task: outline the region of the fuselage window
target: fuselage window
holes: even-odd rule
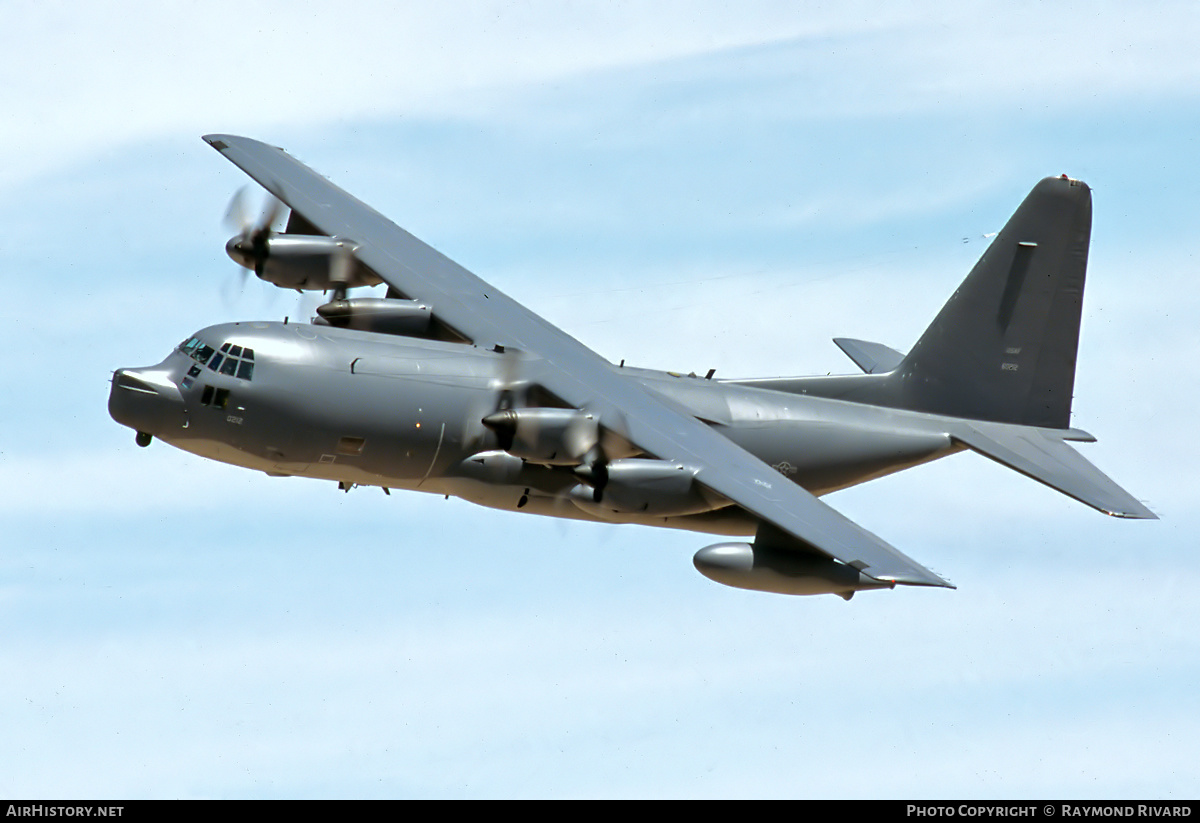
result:
[[[186,390],[191,388],[195,381],[195,378],[201,373],[201,369],[199,365],[192,365],[189,369],[187,374],[181,382],[182,388]]]
[[[228,402],[230,395],[230,390],[222,388],[218,389],[210,385],[204,385],[201,396],[201,405],[210,406],[220,409],[224,409]]]

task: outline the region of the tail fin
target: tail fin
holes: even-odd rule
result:
[[[890,378],[899,382],[900,405],[914,410],[982,420],[1061,429],[1069,427],[1084,284],[1091,228],[1091,195],[1087,184],[1064,177],[1044,179],[1037,184]]]

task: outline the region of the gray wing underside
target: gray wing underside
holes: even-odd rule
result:
[[[533,361],[538,382],[569,403],[598,412],[601,420],[622,420],[624,436],[651,455],[699,467],[697,481],[794,539],[799,550],[814,550],[848,564],[873,577],[905,584],[952,587],[949,583],[839,513],[726,438],[624,375],[608,361],[279,149],[248,138],[210,134],[203,139],[321,232],[357,243],[357,256],[397,292],[432,304],[434,316],[484,349],[499,345],[517,350]]]

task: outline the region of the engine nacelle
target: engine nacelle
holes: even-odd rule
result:
[[[353,245],[328,236],[283,234],[270,233],[259,237],[251,238],[240,234],[230,239],[226,246],[227,253],[238,264],[255,272],[262,279],[280,287],[302,290],[326,290],[378,285],[383,281],[353,256]]]
[[[729,503],[694,481],[697,469],[677,462],[640,458],[612,460],[606,467],[582,468],[578,472],[590,485],[580,485],[571,490],[569,497],[576,505],[594,515],[607,518],[624,515],[681,516],[711,511]]]
[[[705,547],[697,552],[693,560],[696,569],[707,578],[724,585],[745,589],[795,595],[835,594],[849,601],[855,591],[895,587],[894,581],[883,581],[867,576],[855,568],[832,559],[816,557],[786,550],[768,548],[745,543],[722,543]]]
[[[406,336],[424,336],[430,331],[432,322],[432,310],[430,306],[411,300],[384,298],[352,298],[343,300],[336,300],[317,307],[318,322],[341,328],[346,328],[378,333]]]
[[[524,460],[503,451],[488,451],[478,453],[462,461],[454,474],[494,485],[510,485],[517,482],[524,467]]]

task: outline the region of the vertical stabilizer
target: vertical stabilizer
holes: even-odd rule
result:
[[[914,410],[991,421],[1063,429],[1069,426],[1084,285],[1091,227],[1091,195],[1087,184],[1064,177],[1043,179],[1031,192],[893,374],[901,405]]]

